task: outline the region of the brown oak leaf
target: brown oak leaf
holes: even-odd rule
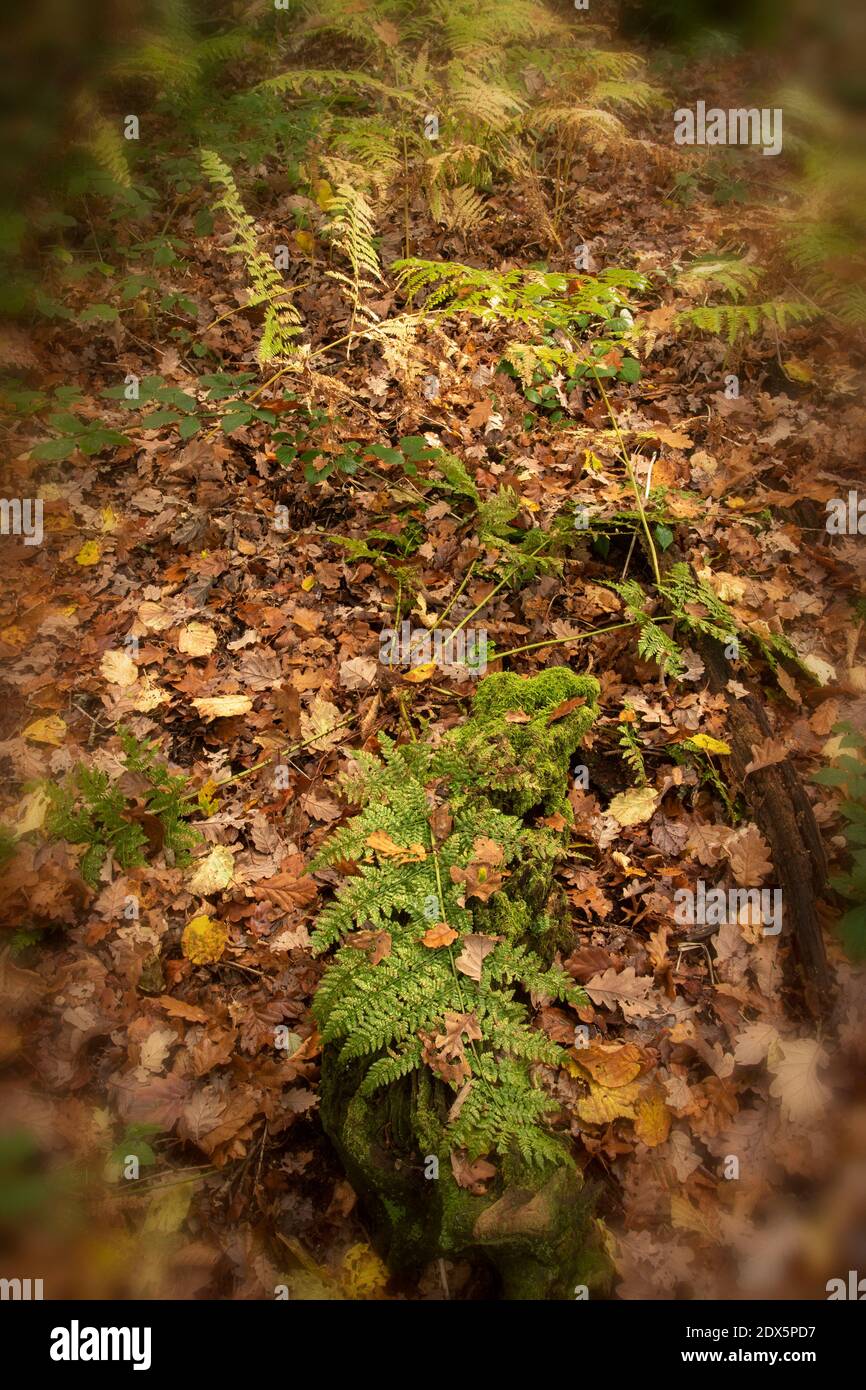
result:
[[[456,967],[460,972],[480,983],[483,962],[487,955],[493,951],[497,942],[501,938],[485,936],[481,934],[470,933],[462,938],[463,943],[461,953],[455,960]]]

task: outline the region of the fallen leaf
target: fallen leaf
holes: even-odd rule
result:
[[[770,1087],[770,1094],[779,1099],[784,1117],[796,1123],[806,1123],[814,1120],[825,1109],[830,1097],[830,1091],[818,1078],[818,1069],[827,1063],[828,1057],[819,1041],[810,1039],[780,1040],[771,1045],[767,1061],[768,1068],[774,1079]]]
[[[28,725],[23,731],[22,737],[32,742],[43,743],[57,747],[62,746],[67,730],[66,722],[59,716],[53,715],[35,721]]]
[[[422,683],[430,679],[437,670],[437,665],[436,661],[431,661],[417,665],[403,674],[403,678],[406,682],[413,683]]]
[[[347,945],[352,948],[368,951],[370,965],[375,966],[382,960],[390,957],[392,948],[392,935],[385,929],[380,930],[362,930],[352,933],[347,941]]]
[[[368,847],[383,857],[395,859],[397,863],[403,864],[423,861],[426,857],[426,851],[422,845],[415,843],[407,847],[396,844],[387,832],[378,830],[371,833],[365,842]]]
[[[593,1002],[603,1007],[613,1009],[619,1005],[625,1017],[646,1017],[653,1013],[653,1009],[646,1001],[646,997],[654,985],[651,976],[637,977],[633,967],[629,966],[618,974],[612,967],[587,982],[585,988]]]
[[[234,853],[229,847],[217,845],[213,848],[208,855],[199,862],[188,883],[188,891],[195,896],[206,896],[217,893],[230,885],[234,876]]]
[[[589,1094],[577,1101],[576,1108],[580,1117],[584,1122],[595,1125],[606,1125],[619,1118],[635,1118],[634,1103],[637,1098],[639,1089],[637,1083],[630,1083],[622,1086],[610,1087],[590,1082]]]
[[[636,1137],[649,1148],[655,1148],[666,1142],[671,1129],[671,1115],[665,1103],[663,1092],[660,1087],[653,1085],[643,1092],[638,1105],[634,1128]]]
[[[178,642],[178,650],[182,653],[197,657],[207,656],[214,650],[217,644],[217,634],[213,627],[199,622],[191,622],[181,630]]]
[[[635,787],[614,797],[608,808],[608,813],[622,826],[629,826],[647,821],[652,817],[659,800],[658,792],[649,787]]]
[[[627,1085],[635,1079],[640,1072],[642,1063],[640,1050],[634,1043],[622,1044],[605,1044],[595,1043],[589,1047],[573,1049],[572,1055],[580,1067],[587,1072],[597,1084],[613,1089]]]
[[[744,769],[746,774],[784,761],[788,753],[788,746],[772,736],[767,736],[760,743],[751,747],[752,758]]]
[[[206,721],[218,718],[230,717],[248,713],[252,708],[253,703],[250,697],[241,695],[226,695],[213,697],[205,697],[193,700],[192,704]]]
[[[304,740],[309,742],[311,746],[325,750],[340,742],[341,732],[334,727],[344,722],[340,710],[332,703],[317,694],[308,710],[302,710],[300,716],[301,732]]]
[[[726,851],[734,878],[739,885],[746,887],[757,887],[773,870],[770,847],[758,828],[754,825],[747,825],[730,838],[726,846]]]
[[[497,1169],[485,1159],[478,1159],[470,1161],[465,1151],[456,1152],[452,1151],[450,1157],[452,1171],[458,1186],[479,1195],[486,1193],[486,1182],[495,1177],[497,1173]]]
[[[342,662],[340,666],[340,679],[343,686],[349,691],[367,690],[376,677],[377,663],[374,658],[359,656],[350,658]]]
[[[479,1041],[483,1037],[475,1012],[462,1012],[446,1011],[444,1016],[445,1024],[445,1031],[435,1036],[435,1044],[445,1058],[462,1058],[465,1050],[463,1039],[464,1032],[468,1041]]]
[[[441,922],[428,929],[421,938],[422,944],[429,949],[436,949],[450,945],[458,937],[458,933],[445,922]]]
[[[192,919],[184,929],[181,943],[183,955],[194,964],[199,965],[215,963],[222,958],[228,939],[228,931],[222,923],[212,919],[205,913]]]
[[[75,562],[81,566],[92,566],[98,564],[101,558],[101,549],[99,544],[95,539],[84,543],[78,552],[75,557]]]
[[[128,652],[117,649],[108,650],[104,653],[100,663],[100,672],[105,679],[111,683],[124,687],[134,684],[138,678],[138,669]]]
[[[462,938],[462,950],[455,962],[456,968],[463,974],[478,982],[481,980],[481,973],[484,959],[494,950],[498,940],[481,934],[470,933]]]

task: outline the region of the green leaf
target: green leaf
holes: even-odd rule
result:
[[[100,322],[115,322],[119,317],[118,311],[114,306],[106,304],[96,304],[89,307],[81,312],[78,317],[78,322],[83,325]]]
[[[62,461],[70,457],[76,447],[76,441],[67,437],[63,437],[41,441],[31,451],[31,458],[39,460],[52,461]]]

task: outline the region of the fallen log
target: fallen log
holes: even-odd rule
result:
[[[753,758],[753,749],[773,732],[763,707],[754,693],[736,699],[726,689],[732,673],[721,643],[702,635],[695,645],[705,665],[711,689],[727,697],[729,713],[730,764],[753,818],[770,845],[775,869],[783,895],[784,919],[801,972],[809,1010],[817,1017],[826,1012],[831,986],[823,933],[816,905],[826,883],[827,869],[826,857],[809,798],[796,771],[788,759],[747,773],[746,768]],[[738,672],[737,679],[748,687],[748,678]]]

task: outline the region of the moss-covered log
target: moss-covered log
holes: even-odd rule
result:
[[[595,680],[558,667],[531,678],[499,673],[481,682],[467,723],[436,741],[398,745],[382,737],[383,762],[362,753],[345,790],[363,809],[329,841],[318,861],[350,861],[356,868],[318,921],[317,948],[343,941],[314,1001],[324,1045],[321,1093],[323,1123],[369,1215],[377,1244],[393,1271],[407,1271],[438,1257],[477,1259],[494,1268],[504,1298],[570,1298],[579,1283],[597,1287],[607,1276],[585,1190],[566,1141],[550,1127],[555,1105],[543,1085],[544,1068],[559,1065],[564,1051],[532,1027],[528,993],[580,1003],[582,994],[552,961],[562,930],[551,881],[571,815],[566,793],[570,760],[597,712]]]

